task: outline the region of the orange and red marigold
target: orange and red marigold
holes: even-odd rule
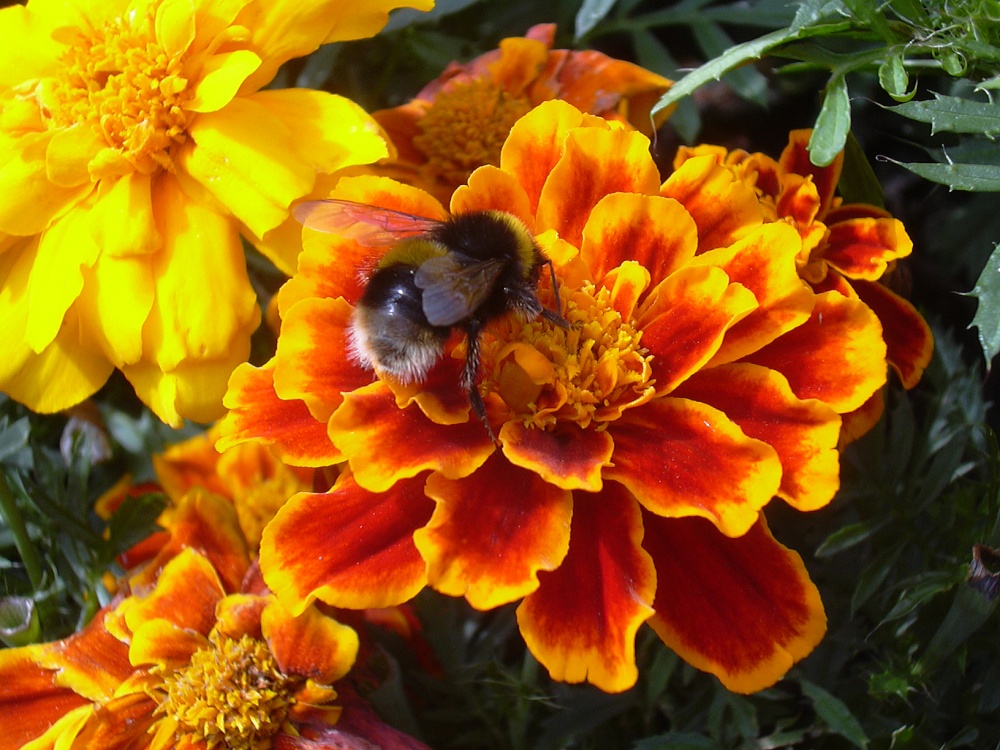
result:
[[[377,252],[350,240],[307,232],[298,272],[279,293],[281,328],[276,356],[261,368],[241,366],[231,378],[221,448],[247,439],[265,442],[289,462],[313,467],[345,461],[347,466],[330,492],[296,494],[263,532],[260,563],[271,590],[295,613],[316,599],[350,609],[402,603],[427,585],[484,609],[523,599],[516,614],[527,645],[555,678],[620,691],[635,683],[634,635],[644,621],[689,663],[717,675],[728,688],[747,693],[770,685],[816,646],[825,631],[825,613],[799,556],[773,540],[760,510],[776,495],[800,511],[825,506],[838,489],[841,416],[861,407],[886,381],[886,349],[878,319],[867,304],[836,291],[816,293],[797,274],[803,239],[795,228],[766,214],[753,188],[711,155],[691,157],[662,185],[645,136],[553,100],[538,107],[515,124],[497,165],[478,168],[450,200],[453,214],[495,208],[521,218],[554,264],[567,330],[543,321],[503,320],[484,334],[480,389],[499,444],[491,442],[457,383],[465,346],[459,335],[424,383],[406,386],[374,377],[345,355],[352,310]],[[341,179],[334,196],[434,218],[447,215],[431,195],[384,178],[366,176]],[[542,279],[542,302],[555,309],[554,292]]]

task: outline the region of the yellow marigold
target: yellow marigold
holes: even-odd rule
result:
[[[130,380],[140,398],[164,421],[177,426],[185,417],[207,422],[219,416],[227,375],[249,355],[249,337],[261,317],[246,272],[241,236],[254,243],[281,268],[292,271],[300,239],[288,230],[288,204],[314,191],[317,175],[382,158],[388,153],[379,126],[352,102],[326,93],[296,89],[261,91],[282,63],[332,41],[369,36],[383,27],[390,9],[403,4],[428,9],[432,0],[360,0],[356,3],[315,0],[292,4],[268,0],[137,0],[32,2],[0,10],[0,265],[0,315],[7,345],[0,369],[0,389],[39,412],[53,412],[78,403],[99,389],[116,367]]]

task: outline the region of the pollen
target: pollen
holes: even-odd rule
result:
[[[271,747],[271,739],[281,729],[292,707],[294,690],[302,679],[282,674],[265,643],[245,634],[238,640],[215,631],[210,638],[209,646],[196,652],[184,668],[166,675],[154,696],[160,703],[156,711],[175,721],[177,740],[186,739],[193,745],[202,743],[210,750],[217,748],[236,750],[264,750]]]
[[[455,183],[464,183],[473,170],[485,164],[498,165],[501,148],[515,122],[532,108],[527,98],[513,96],[496,83],[488,80],[472,80],[455,84],[438,95],[430,109],[418,122],[419,135],[414,137],[413,143],[427,159],[425,170],[429,177]]]
[[[514,334],[508,338],[490,342],[484,361],[492,354],[493,365],[487,388],[497,393],[516,418],[535,428],[550,429],[562,422],[571,421],[585,428],[603,429],[628,409],[646,402],[653,396],[652,357],[641,345],[641,331],[612,307],[610,290],[589,283],[575,292],[562,288],[562,313],[570,325],[564,328],[541,319],[528,323],[513,322]]]
[[[161,169],[172,169],[171,148],[185,140],[188,116],[182,107],[192,94],[184,74],[182,55],[169,55],[156,40],[152,15],[131,15],[105,23],[102,27],[76,31],[61,59],[57,76],[38,83],[34,93],[44,123],[51,129],[64,129],[80,124],[93,129],[106,143],[109,150],[101,158],[112,169],[122,172],[132,169],[144,173],[152,173]]]

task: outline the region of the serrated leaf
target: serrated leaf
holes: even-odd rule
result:
[[[978,302],[976,313],[970,325],[977,328],[979,341],[987,362],[991,361],[1000,351],[1000,245],[997,245],[987,261],[973,289],[969,294],[977,298]]]
[[[155,523],[166,504],[166,498],[163,494],[150,493],[137,497],[127,497],[108,520],[107,538],[103,546],[108,560],[125,551],[151,534],[155,529]]]
[[[846,80],[842,75],[836,75],[831,78],[807,148],[812,164],[821,167],[828,166],[845,147],[851,120],[849,95]]]
[[[819,686],[807,680],[800,680],[803,693],[810,699],[817,714],[833,731],[846,739],[859,748],[866,749],[869,741],[861,725],[843,701]]]
[[[762,107],[767,105],[768,87],[766,78],[755,68],[749,66],[735,68],[727,72],[724,77],[729,85],[744,98]],[[733,40],[718,23],[700,22],[691,24],[691,29],[699,45],[708,57],[714,57],[722,54],[733,46]]]
[[[725,73],[742,65],[759,59],[767,52],[785,43],[808,37],[835,33],[850,28],[849,21],[835,24],[822,24],[800,28],[781,29],[741,44],[735,45],[722,54],[689,73],[673,85],[670,90],[653,107],[651,114],[654,115],[711,81],[720,79]]]
[[[575,18],[575,38],[579,39],[584,36],[606,17],[615,4],[617,0],[584,0]]]
[[[935,99],[905,103],[888,109],[911,119],[931,124],[931,135],[941,132],[948,132],[981,134],[991,138],[1000,134],[1000,105],[973,101],[959,97],[948,96],[935,93]]]
[[[900,162],[887,157],[882,157],[889,161],[903,167],[916,174],[930,181],[946,185],[953,190],[959,190],[985,192],[1000,192],[1000,167],[994,165],[951,163],[910,163]]]
[[[882,12],[880,4],[873,3],[868,0],[844,0],[844,4],[853,16],[866,27],[872,29],[883,39],[889,40],[893,36],[888,23]]]
[[[844,4],[841,0],[807,0],[801,2],[791,25],[791,30],[798,30],[835,17],[846,15]]]

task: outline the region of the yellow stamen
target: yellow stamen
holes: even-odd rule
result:
[[[203,742],[209,748],[226,748],[230,750],[265,750],[270,747],[273,736],[281,729],[291,709],[294,691],[303,680],[282,674],[266,644],[247,635],[237,640],[215,631],[210,638],[210,646],[196,652],[184,668],[166,675],[154,698],[161,702],[156,711],[173,719],[177,726],[177,740],[187,737],[192,741]]]
[[[583,427],[602,429],[627,409],[647,401],[653,396],[652,357],[640,344],[641,332],[612,307],[610,290],[588,283],[578,291],[562,290],[563,314],[571,325],[567,330],[540,319],[527,324],[514,322],[512,336],[484,343],[484,361],[493,363],[492,372],[485,382],[486,388],[499,394],[516,418],[533,427],[547,429],[562,421],[572,421]]]
[[[43,120],[49,128],[59,129],[82,124],[101,134],[108,145],[140,172],[151,173],[161,168],[172,169],[170,148],[185,141],[188,116],[181,107],[191,97],[181,55],[168,55],[155,38],[153,16],[129,16],[109,21],[100,28],[77,31],[77,38],[70,41],[60,61],[57,77],[37,83],[34,92]]]
[[[485,164],[498,165],[501,148],[515,122],[532,108],[528,99],[513,96],[494,82],[486,80],[473,80],[456,84],[439,94],[429,110],[418,123],[420,134],[413,139],[413,143],[427,158],[428,162],[425,168],[429,177],[455,183],[463,183],[473,170]]]

